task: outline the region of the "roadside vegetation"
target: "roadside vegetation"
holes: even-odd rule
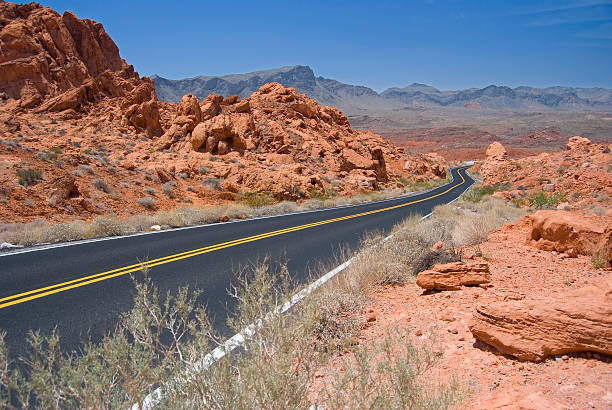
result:
[[[108,215],[99,216],[91,222],[76,220],[70,222],[54,224],[41,220],[23,224],[0,224],[0,243],[4,242],[24,246],[49,243],[54,243],[102,237],[126,235],[149,230],[153,225],[165,229],[214,223],[229,219],[242,219],[349,205],[381,200],[396,197],[413,192],[435,188],[450,181],[450,171],[447,178],[430,181],[412,183],[400,188],[356,194],[350,197],[334,196],[321,194],[303,202],[279,201],[268,194],[251,192],[238,193],[235,202],[228,205],[218,206],[180,206],[169,211],[160,210],[152,214],[139,214],[123,219]],[[155,211],[157,200],[148,196],[135,201],[145,210]],[[102,191],[109,190],[104,180],[94,180],[93,185]],[[167,196],[173,195],[173,186],[167,185],[163,190]],[[145,188],[145,192],[154,197],[156,192],[151,188]],[[28,174],[25,177],[30,185],[36,177]]]
[[[417,271],[431,267],[434,263],[460,259],[462,246],[481,240],[505,222],[517,220],[523,214],[521,210],[499,200],[485,199],[478,203],[463,200],[436,208],[428,220],[414,215],[393,228],[391,238],[383,241],[382,235],[368,235],[357,252],[338,256],[341,260],[352,255],[352,263],[341,273],[284,314],[272,315],[303,285],[292,282],[285,267],[272,272],[266,263],[236,274],[230,294],[238,304],[227,323],[235,333],[240,332],[254,323],[258,324],[245,339],[243,352],[225,356],[209,366],[203,364],[204,355],[223,344],[222,338],[213,329],[206,309],[196,303],[200,291],[183,288],[172,294],[163,294],[155,288],[146,269],[135,279],[134,308],[122,316],[115,331],[97,343],[86,343],[78,354],[61,352],[58,346],[59,334],[45,335],[31,333],[29,341],[30,355],[22,361],[21,371],[17,371],[0,335],[0,408],[13,404],[41,408],[127,408],[136,403],[141,408],[146,395],[159,387],[163,393],[157,406],[164,408],[307,408],[313,405],[328,408],[448,408],[466,393],[457,380],[442,385],[429,370],[441,356],[434,341],[413,345],[406,336],[407,329],[389,328],[383,341],[372,344],[360,343],[358,339],[368,298],[380,285],[413,282]],[[332,358],[340,361],[342,369],[329,385],[316,387],[316,372]],[[442,249],[432,252],[431,247],[438,241],[445,243]],[[464,234],[467,227],[473,233]]]

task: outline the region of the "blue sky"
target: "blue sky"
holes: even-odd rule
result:
[[[319,75],[349,83],[365,85],[379,91],[394,86],[405,86],[413,82],[426,83],[442,89],[481,87],[493,84],[514,86],[527,85],[539,87],[557,85],[612,88],[612,0],[452,1],[425,0],[421,1],[251,1],[109,1],[43,0],[42,4],[61,12],[71,9],[79,18],[90,18],[101,22],[118,46],[122,57],[142,75],[158,74],[168,78],[239,73],[295,64],[309,65]]]

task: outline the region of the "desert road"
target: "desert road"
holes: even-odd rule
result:
[[[32,249],[25,249],[0,255],[0,331],[7,331],[5,340],[12,357],[24,354],[29,329],[39,329],[46,335],[57,327],[61,336],[61,346],[66,349],[75,349],[90,336],[94,341],[113,328],[120,314],[132,307],[134,288],[130,273],[140,271],[139,262],[146,261],[150,269],[149,275],[163,293],[185,285],[202,290],[201,302],[206,304],[213,315],[217,329],[227,332],[224,321],[232,307],[227,291],[238,268],[268,257],[270,261],[284,260],[295,279],[305,281],[320,262],[329,265],[342,247],[356,248],[365,233],[376,230],[387,232],[397,223],[412,214],[426,215],[437,205],[453,201],[474,182],[462,167],[451,170],[454,181],[429,192],[366,204],[208,225]]]

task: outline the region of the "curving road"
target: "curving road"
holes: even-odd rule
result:
[[[286,262],[291,273],[299,280],[306,280],[319,263],[330,263],[341,247],[355,248],[364,234],[375,229],[387,233],[393,225],[412,214],[426,215],[437,205],[453,201],[474,182],[462,167],[451,170],[453,182],[425,193],[367,204],[179,229],[23,250],[0,255],[0,329],[7,332],[6,341],[12,356],[24,354],[27,332],[31,329],[39,329],[46,334],[56,327],[60,331],[62,348],[74,349],[88,337],[96,339],[114,327],[119,314],[131,308],[134,289],[129,273],[140,271],[139,262],[146,260],[154,283],[164,292],[186,285],[203,289],[201,298],[215,318],[215,326],[223,332],[228,311],[232,308],[227,290],[237,268],[267,257]]]

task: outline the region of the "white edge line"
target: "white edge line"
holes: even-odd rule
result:
[[[394,198],[390,198],[378,201],[373,201],[346,205],[330,208],[325,208],[295,212],[285,214],[261,216],[252,218],[232,220],[227,222],[221,222],[189,226],[156,231],[139,232],[127,235],[115,236],[74,241],[55,244],[42,245],[15,251],[8,251],[0,252],[0,257],[4,257],[26,253],[77,245],[110,240],[114,240],[144,235],[157,234],[161,234],[170,232],[190,229],[203,228],[224,224],[247,222],[256,220],[273,218],[310,213],[321,212],[331,210],[340,209],[387,202],[427,193],[454,182],[454,177],[451,171],[451,181],[447,184],[422,191],[411,192]]]
[[[284,313],[311,293],[348,267],[356,257],[352,257],[345,262],[328,272],[305,288],[293,295],[289,300],[266,315],[264,319],[260,319],[256,322],[249,325],[240,332],[225,341],[222,345],[215,348],[200,361],[195,364],[193,368],[186,376],[189,377],[189,373],[198,373],[209,368],[213,364],[224,357],[245,342],[246,338],[254,334],[261,326],[264,320],[267,320],[273,316]],[[151,409],[162,400],[162,391],[160,386],[143,398],[142,409]],[[395,235],[391,234],[384,238],[380,243],[383,243],[391,239]],[[136,403],[131,408],[131,410],[139,410],[140,406]],[[433,213],[429,213],[421,218],[421,220],[429,218]],[[465,191],[457,197],[451,203],[458,199]],[[379,245],[374,245],[372,249],[376,248]]]

